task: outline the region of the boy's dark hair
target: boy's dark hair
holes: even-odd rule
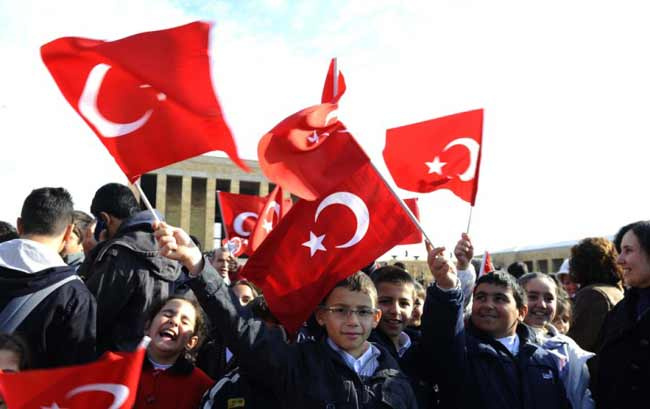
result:
[[[517,279],[528,273],[528,269],[526,264],[524,262],[518,261],[520,262],[514,262],[509,265],[507,269],[507,272]]]
[[[598,237],[584,239],[571,248],[571,256],[569,260],[570,277],[577,283],[584,287],[593,284],[604,284],[617,285],[622,279],[622,269],[617,263],[618,253],[613,243],[606,238]]]
[[[495,271],[479,277],[472,293],[475,294],[480,284],[490,284],[504,287],[511,290],[516,303],[517,309],[521,308],[527,304],[527,300],[526,293],[513,276],[506,272],[500,271]]]
[[[376,288],[380,283],[388,282],[390,283],[401,284],[410,284],[415,287],[415,281],[413,277],[407,272],[404,269],[394,266],[388,266],[382,267],[376,270],[373,274],[373,282]]]
[[[404,270],[407,270],[405,264],[403,262],[397,261],[398,262],[394,262],[393,266],[400,268]]]
[[[9,223],[2,221],[0,221],[0,243],[19,238],[17,231],[15,227]]]
[[[82,243],[84,240],[86,231],[89,225],[91,225],[95,220],[93,217],[82,211],[74,210],[73,213],[73,226],[74,224],[73,230],[79,239],[79,243]]]
[[[345,288],[351,291],[356,291],[361,292],[369,296],[373,303],[373,307],[377,305],[377,292],[372,280],[364,273],[359,271],[338,282],[326,296],[322,301],[320,305],[326,305],[327,300],[333,291],[337,288]]]
[[[91,213],[98,219],[100,212],[104,212],[117,218],[123,220],[130,217],[139,211],[139,205],[132,191],[127,186],[116,183],[109,183],[99,188],[95,194],[91,204]]]
[[[631,223],[621,228],[616,235],[614,241],[616,249],[620,254],[621,250],[621,244],[623,236],[630,230],[635,234],[642,250],[644,251],[646,255],[650,256],[650,221],[644,220]]]
[[[169,301],[176,300],[184,301],[192,305],[196,312],[196,317],[194,329],[194,335],[198,337],[198,344],[190,351],[185,350],[185,354],[184,356],[190,363],[195,361],[196,354],[205,338],[206,332],[207,330],[205,317],[202,309],[198,302],[194,299],[182,296],[175,295],[166,298],[159,302],[153,304],[148,311],[147,314],[146,326],[148,327],[156,316]]]
[[[254,316],[266,322],[270,322],[276,324],[280,323],[270,310],[266,301],[263,295],[256,297],[249,303],[244,307],[249,309]]]
[[[29,235],[57,236],[63,233],[67,227],[72,223],[73,205],[71,196],[67,190],[63,188],[44,187],[32,191],[25,200],[21,212],[21,218],[22,234]]]
[[[31,368],[31,354],[26,342],[19,336],[15,334],[0,333],[0,350],[10,351],[16,354],[19,358],[18,367],[20,371],[21,371]]]

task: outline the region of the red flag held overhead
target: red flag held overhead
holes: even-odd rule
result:
[[[290,200],[285,200],[283,197],[283,192],[280,186],[276,186],[272,193],[269,194],[266,198],[266,202],[257,219],[257,222],[249,240],[250,251],[254,252],[268,235],[273,228],[278,224],[281,218],[285,216],[291,207],[292,204]]]
[[[253,195],[226,193],[228,192],[217,192],[225,233],[228,239],[232,239],[237,237],[247,240],[245,248],[243,252],[247,254],[253,253],[248,248],[250,237],[257,223],[258,217],[266,202],[266,198]]]
[[[248,167],[238,156],[235,142],[223,116],[211,82],[208,49],[209,23],[195,22],[180,27],[138,34],[111,42],[75,37],[60,38],[41,47],[42,59],[66,99],[93,130],[131,182],[146,172],[213,150],[223,151],[241,168],[248,171]]]
[[[483,110],[479,109],[387,130],[385,147],[383,154],[387,166],[397,186],[406,190],[425,193],[440,189],[448,189],[464,200],[474,205],[477,191],[481,156]]]
[[[495,271],[495,269],[492,263],[491,258],[491,257],[488,251],[485,251],[481,264],[478,276],[480,276],[479,277],[484,275]]]
[[[260,166],[266,177],[284,189],[306,200],[314,200],[338,185],[370,160],[346,128],[336,117],[337,104],[321,104],[304,109],[286,118],[261,138],[258,147],[258,155]]]
[[[346,90],[346,85],[344,77],[341,71],[338,70],[336,58],[332,58],[325,81],[321,101],[323,103],[337,103]],[[336,90],[336,95],[334,84],[337,83]]]
[[[397,200],[368,161],[363,166],[351,173],[339,184],[313,201],[299,201],[272,231],[246,263],[241,274],[261,287],[273,313],[291,333],[296,331],[322,299],[337,282],[362,268],[397,244],[405,237],[415,232],[416,228]]]
[[[422,242],[423,238],[422,232],[418,229],[416,231],[403,239],[398,245],[420,244]],[[411,198],[409,199],[404,199],[404,202],[411,211],[417,220],[419,221],[420,217],[419,213],[419,209],[417,203],[418,198]]]

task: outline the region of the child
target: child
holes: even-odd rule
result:
[[[566,297],[560,297],[557,302],[557,309],[555,317],[552,322],[553,326],[557,329],[559,333],[563,334],[567,334],[570,328],[572,317],[572,304],[570,300],[567,295]]]
[[[409,335],[412,333],[419,333],[419,328],[421,324],[421,317],[423,312],[423,308],[426,296],[426,292],[424,286],[417,281],[414,281],[415,289],[415,294],[414,305],[410,320],[409,319],[408,328],[412,331]]]
[[[147,352],[136,398],[135,409],[151,408],[162,409],[193,409],[197,408],[203,394],[214,382],[205,373],[193,365],[191,353],[198,345],[202,334],[204,322],[197,302],[178,297],[170,297],[151,309],[145,332],[151,339]]]
[[[536,344],[536,339],[532,330],[522,322],[527,313],[526,294],[510,274],[498,271],[481,276],[477,281],[474,290],[471,316],[466,324],[463,319],[463,293],[453,265],[444,256],[444,247],[434,249],[428,244],[428,262],[436,283],[428,288],[422,323],[422,343],[431,353],[422,355],[427,358],[427,368],[445,368],[445,376],[440,378],[445,406],[467,408],[549,408],[566,409],[571,407],[559,375],[556,361],[553,355]]]
[[[390,351],[394,358],[398,359],[403,356],[407,349],[413,344],[408,334],[404,331],[409,323],[413,311],[415,284],[411,275],[403,269],[393,266],[387,266],[376,270],[373,276],[373,282],[377,290],[379,308],[382,312],[380,321],[377,328],[370,337],[372,341],[380,343]]]
[[[399,408],[417,408],[415,399],[407,379],[402,375],[394,358],[382,348],[367,341],[370,331],[377,326],[382,313],[377,308],[376,291],[371,281],[365,274],[358,272],[338,283],[322,303],[316,314],[318,323],[326,329],[327,336],[321,341],[287,345],[281,330],[267,327],[261,320],[253,318],[239,303],[222,279],[202,256],[182,230],[160,223],[155,226],[161,254],[180,261],[188,270],[191,278],[190,286],[215,325],[223,332],[226,343],[239,358],[241,367],[254,381],[273,391],[283,408],[388,407]]]
[[[0,334],[0,369],[4,372],[15,372],[22,371],[29,368],[30,364],[30,358],[28,348],[22,339],[15,335],[5,334]],[[4,400],[0,394],[0,409],[7,409]]]

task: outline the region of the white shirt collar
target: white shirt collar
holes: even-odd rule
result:
[[[497,338],[497,342],[498,341],[504,345],[512,355],[516,355],[518,354],[520,342],[517,334],[514,334],[514,335],[506,337],[501,338]]]
[[[340,348],[328,336],[327,342],[330,347],[339,354],[346,364],[360,376],[372,376],[378,366],[378,358],[381,354],[379,349],[370,342],[367,349],[359,358],[355,358],[350,354]]]
[[[411,347],[412,343],[412,342],[409,336],[406,332],[402,331],[399,336],[398,342],[399,346],[397,350],[399,357],[402,357],[405,352]]]

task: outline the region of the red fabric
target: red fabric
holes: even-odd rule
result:
[[[403,239],[399,244],[402,245],[416,244],[420,244],[423,239],[422,232],[417,228],[416,231]],[[404,199],[404,202],[414,215],[418,221],[420,220],[419,209],[417,203],[418,198],[411,198],[409,199]]]
[[[41,57],[67,101],[82,117],[93,130],[132,183],[143,173],[210,151],[221,150],[228,154],[233,161],[244,170],[249,170],[238,156],[236,146],[212,87],[208,49],[209,23],[196,22],[183,26],[165,30],[142,33],[111,42],[75,37],[60,38],[41,47]],[[134,124],[133,129],[126,130],[118,124]],[[139,119],[145,121],[134,126]]]
[[[265,197],[251,195],[227,193],[228,192],[217,192],[222,217],[222,221],[228,240],[237,237],[248,240],[256,225],[258,217],[264,206],[266,201]],[[253,252],[248,250],[248,245],[243,253],[250,254]]]
[[[385,147],[383,154],[387,166],[397,186],[406,190],[417,192],[431,192],[438,189],[448,189],[464,200],[474,205],[478,186],[481,152],[483,116],[483,110],[479,109],[387,130]]]
[[[260,166],[266,177],[284,189],[306,200],[314,200],[338,185],[346,178],[370,160],[342,123],[333,116],[337,108],[336,104],[322,104],[307,108],[292,115],[281,122],[261,138],[258,147],[258,155]]]
[[[333,87],[335,79],[334,78],[334,68],[336,63],[336,59],[334,57],[331,61],[325,81],[321,101],[323,103],[337,103],[346,90],[346,85],[344,77],[340,69],[338,72],[338,83],[337,92],[335,96]]]
[[[271,232],[245,265],[241,274],[261,287],[272,312],[290,332],[295,332],[337,282],[364,267],[415,231],[415,227],[403,209],[369,162],[350,175],[339,185],[315,201],[299,201]],[[346,201],[352,205],[342,205],[341,200]],[[359,240],[356,244],[351,241],[355,238]],[[368,211],[366,218],[364,208]]]
[[[482,261],[479,273],[479,277],[484,275],[495,271],[495,269],[492,263],[491,258],[491,257],[488,251],[485,251]]]
[[[200,401],[205,391],[209,389],[215,382],[198,368],[194,368],[190,374],[186,375],[175,374],[169,370],[155,370],[151,366],[147,365],[143,370],[138,389],[136,402],[133,409],[195,409],[199,408]]]
[[[144,348],[132,353],[107,353],[98,361],[85,365],[73,366],[44,370],[33,370],[16,373],[4,374],[0,373],[0,392],[9,408],[34,409],[53,409],[57,407],[69,409],[108,408],[131,408],[135,400],[144,354]],[[110,406],[120,402],[120,396],[125,399],[122,403],[116,406]],[[111,392],[104,388],[109,387]]]
[[[255,251],[272,230],[279,222],[281,218],[285,216],[291,207],[292,201],[283,199],[283,192],[280,186],[276,186],[272,193],[268,195],[264,206],[258,216],[257,221],[249,242],[249,247],[251,252]]]

